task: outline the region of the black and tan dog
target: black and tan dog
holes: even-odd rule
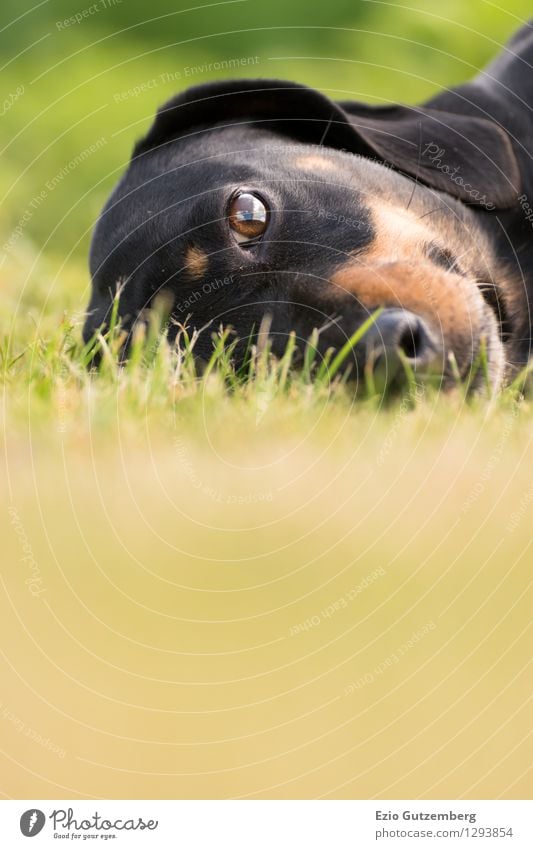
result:
[[[161,107],[147,136],[137,143],[129,167],[102,212],[95,231],[91,253],[93,288],[84,334],[86,340],[108,320],[113,294],[121,286],[120,317],[127,331],[143,318],[159,292],[171,293],[171,337],[180,323],[201,330],[196,351],[205,358],[212,345],[211,335],[220,325],[231,326],[242,346],[235,349],[237,358],[267,315],[274,353],[282,352],[292,329],[303,345],[315,327],[319,330],[319,352],[339,348],[378,307],[384,308],[356,352],[356,368],[381,350],[392,375],[396,350],[401,350],[419,373],[436,369],[447,386],[458,373],[466,377],[484,346],[493,386],[499,386],[530,358],[532,331],[530,309],[533,293],[533,79],[533,25],[524,26],[492,64],[469,83],[441,93],[422,106],[369,106],[354,102],[334,102],[318,92],[294,83],[258,79],[214,83],[190,89]]]

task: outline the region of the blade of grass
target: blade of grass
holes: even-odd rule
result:
[[[335,356],[329,368],[325,363],[322,364],[317,375],[317,381],[322,383],[326,376],[331,381],[349,355],[375,322],[384,309],[380,306],[369,318],[365,320],[346,342]]]
[[[278,386],[280,393],[284,392],[286,387],[289,373],[292,363],[296,347],[296,336],[295,331],[291,331],[289,337],[283,356],[279,363]]]
[[[307,383],[311,383],[312,372],[312,368],[318,352],[318,347],[319,332],[317,328],[314,328],[306,344],[302,371],[302,379]]]
[[[480,361],[484,379],[489,399],[493,394],[492,383],[491,381],[489,365],[487,345],[487,340],[485,336],[482,336],[480,344]]]
[[[525,390],[528,379],[533,372],[533,361],[522,368],[507,388],[505,393],[514,394],[522,394]]]

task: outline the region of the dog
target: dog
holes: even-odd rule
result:
[[[354,348],[350,367],[358,374],[370,364],[381,363],[392,381],[402,384],[406,361],[418,375],[436,374],[444,389],[466,379],[483,358],[485,375],[499,389],[529,362],[532,341],[531,300],[533,292],[533,22],[523,26],[491,64],[470,82],[442,92],[421,106],[373,106],[351,101],[335,102],[317,91],[294,82],[261,79],[215,82],[187,89],[161,107],[148,133],[135,145],[129,166],[106,204],[95,227],[90,252],[92,291],[83,333],[85,343],[108,326],[113,300],[119,290],[118,315],[128,339],[162,293],[169,304],[168,338],[174,343],[183,326],[197,330],[195,352],[200,359],[211,356],[214,335],[221,326],[230,328],[235,340],[233,355],[238,362],[265,328],[274,354],[281,357],[292,333],[301,352],[313,332],[319,358],[341,350],[365,323],[366,333]]]

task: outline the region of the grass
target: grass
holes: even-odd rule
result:
[[[356,399],[340,367],[361,334],[314,371],[316,339],[310,338],[301,371],[291,367],[291,344],[281,361],[270,357],[266,337],[249,359],[247,373],[235,371],[230,361],[231,338],[215,335],[214,354],[200,375],[193,360],[194,337],[180,354],[160,337],[158,320],[135,337],[130,362],[119,367],[120,327],[96,340],[104,355],[98,373],[86,369],[90,353],[80,336],[86,269],[73,261],[58,275],[51,257],[28,256],[2,266],[4,332],[0,347],[2,390],[2,529],[4,568],[0,612],[5,691],[0,724],[9,795],[18,798],[198,798],[255,797],[528,798],[527,696],[530,608],[531,402],[519,383],[495,397],[486,386],[474,397],[460,384],[445,397],[429,386],[408,383],[403,397],[384,399],[368,380]],[[14,722],[36,734],[13,736]]]
[[[405,396],[386,401],[367,387],[357,400],[342,375],[340,355],[312,380],[313,338],[301,372],[291,370],[291,347],[281,361],[272,360],[266,343],[252,354],[246,376],[231,368],[225,334],[216,337],[213,356],[200,376],[189,345],[183,354],[170,350],[153,327],[136,337],[128,365],[118,366],[119,327],[97,341],[104,353],[99,373],[87,371],[88,350],[80,340],[80,317],[76,309],[21,317],[1,346],[5,494],[1,514],[5,564],[1,610],[5,692],[2,732],[9,765],[8,794],[15,797],[205,798],[412,797],[443,798],[528,797],[527,690],[531,481],[531,403],[515,386],[495,398],[486,390],[469,398],[461,385],[444,397],[428,386],[408,387]],[[55,748],[12,733],[12,715]]]
[[[249,345],[244,364],[236,369],[231,356],[236,344],[229,327],[211,331],[212,355],[200,368],[194,353],[197,334],[180,325],[175,345],[169,345],[166,336],[167,318],[163,304],[155,305],[148,325],[139,325],[134,332],[127,361],[121,364],[121,351],[126,337],[118,322],[119,292],[113,302],[108,330],[99,332],[85,345],[81,338],[82,314],[65,311],[52,328],[46,319],[40,321],[31,311],[24,330],[15,322],[13,332],[4,335],[0,342],[0,369],[6,411],[11,408],[22,387],[44,405],[34,425],[39,429],[39,421],[61,427],[60,418],[76,415],[89,395],[99,408],[115,395],[126,398],[132,417],[147,406],[162,413],[173,411],[186,399],[196,399],[197,404],[218,385],[228,405],[245,401],[253,405],[260,398],[265,412],[270,404],[299,404],[303,398],[309,409],[327,402],[331,409],[349,407],[356,416],[366,407],[376,410],[402,403],[402,397],[387,396],[377,388],[370,363],[355,385],[343,366],[379,315],[378,309],[361,325],[338,351],[328,350],[320,362],[317,358],[318,331],[314,331],[306,344],[300,369],[294,369],[295,337],[291,334],[283,358],[277,359],[271,354],[267,327],[260,329],[257,342]],[[511,403],[529,410],[528,385],[531,366],[525,367],[509,386],[496,395],[490,384],[484,344],[468,375],[462,379],[458,375],[452,397],[472,414],[496,416]],[[422,392],[426,404],[440,403],[438,388],[432,389],[429,377],[421,385],[406,358],[401,358],[406,377],[405,395],[412,399]],[[479,370],[484,377],[484,389],[472,396],[471,387]],[[92,365],[96,354],[99,358],[99,366]]]

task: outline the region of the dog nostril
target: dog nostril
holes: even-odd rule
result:
[[[380,350],[391,361],[391,355],[401,351],[406,358],[417,365],[426,365],[435,358],[438,348],[432,337],[431,332],[422,318],[406,310],[398,309],[386,309],[377,319],[367,336],[367,355],[372,351],[374,358]]]
[[[423,329],[421,322],[417,319],[401,330],[397,343],[397,347],[401,350],[408,359],[415,359],[419,358],[423,355],[426,344],[427,337]]]
[[[423,318],[407,310],[402,309],[386,308],[378,316],[365,337],[365,347],[362,355],[364,366],[371,372],[374,385],[377,392],[393,389],[398,389],[406,384],[408,373],[401,360],[405,359],[418,374],[426,375],[440,369],[442,349]]]

